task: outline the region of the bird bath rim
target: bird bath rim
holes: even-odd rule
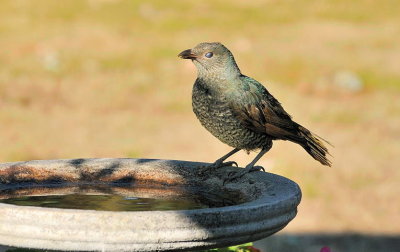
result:
[[[228,190],[236,190],[242,182],[246,184],[237,193],[238,197],[248,197],[249,201],[241,204],[223,207],[187,210],[118,212],[90,210],[62,209],[18,206],[5,204],[0,205],[0,244],[37,248],[72,250],[116,250],[131,251],[184,250],[227,246],[260,239],[275,233],[284,227],[295,217],[301,197],[300,189],[294,182],[277,175],[261,172],[246,175],[240,182],[223,185]],[[107,184],[124,181],[146,182],[146,178],[168,186],[187,185],[194,183],[204,183],[211,188],[221,182],[217,177],[240,168],[229,167],[220,169],[214,176],[200,179],[194,175],[197,169],[205,163],[170,160],[116,159],[74,159],[72,160],[52,160],[32,161],[0,164],[0,192],[8,184],[18,181],[30,181],[28,171],[41,171],[37,174],[40,184],[60,180],[62,173],[68,175],[63,182],[90,181],[95,180]]]

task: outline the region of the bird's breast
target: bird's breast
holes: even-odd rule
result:
[[[266,136],[250,130],[245,127],[235,116],[230,108],[228,98],[223,93],[219,93],[214,90],[211,90],[197,83],[194,84],[192,95],[192,105],[194,113],[205,128],[216,137],[223,142],[235,148],[250,149],[248,150],[259,148],[266,140]]]

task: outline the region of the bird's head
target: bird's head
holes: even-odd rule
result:
[[[182,51],[178,56],[184,59],[191,59],[194,64],[197,68],[199,77],[208,78],[206,77],[218,78],[222,78],[226,79],[233,78],[240,74],[240,71],[231,52],[223,45],[217,42],[209,43],[205,42],[197,45],[196,47]]]

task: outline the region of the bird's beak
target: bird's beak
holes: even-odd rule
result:
[[[196,59],[197,57],[192,51],[191,49],[188,49],[183,51],[177,56],[183,59]]]

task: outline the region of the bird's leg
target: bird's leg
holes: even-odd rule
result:
[[[272,141],[271,144],[268,146],[263,148],[257,155],[253,160],[253,161],[248,164],[244,169],[237,173],[231,176],[228,176],[227,180],[226,178],[224,182],[232,181],[235,179],[240,178],[246,174],[254,171],[258,171],[263,170],[265,171],[263,167],[259,166],[254,166],[262,156],[270,150],[272,146]]]
[[[238,166],[236,162],[232,161],[226,162],[224,162],[227,158],[231,156],[241,150],[238,148],[236,148],[231,151],[217,160],[215,162],[208,166],[203,167],[200,171],[200,174],[207,172],[223,167],[235,165]]]

